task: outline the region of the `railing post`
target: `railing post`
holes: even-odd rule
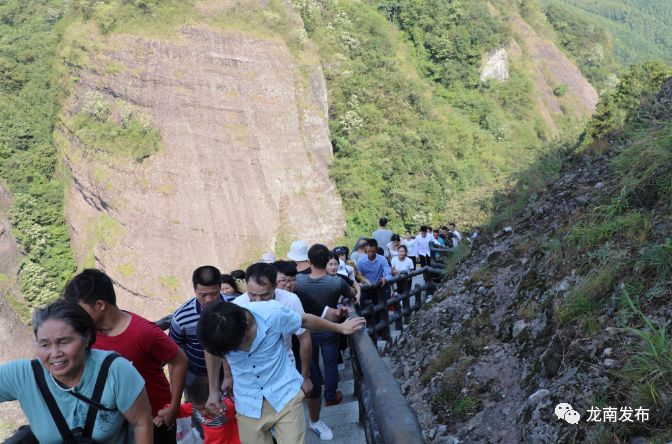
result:
[[[376,290],[377,290],[378,298],[379,302],[382,303],[382,309],[380,313],[379,319],[384,323],[384,328],[381,335],[387,342],[390,338],[389,316],[388,305],[388,298],[387,296],[388,288],[390,288],[390,284],[386,284],[385,286],[378,286]]]
[[[403,331],[403,324],[409,324],[410,322],[412,310],[411,306],[410,295],[409,295],[412,282],[412,278],[408,278],[402,281],[404,286],[403,293],[402,297],[403,297],[402,301],[400,305],[401,314],[403,314],[403,320],[400,315],[398,325],[399,325],[398,329]]]

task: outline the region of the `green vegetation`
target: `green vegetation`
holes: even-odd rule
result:
[[[52,64],[58,39],[58,24],[66,10],[62,0],[10,0],[0,3],[0,175],[13,195],[13,204],[10,213],[14,234],[26,254],[20,269],[21,290],[30,305],[40,305],[54,299],[76,266],[69,246],[69,235],[63,212],[63,185],[56,172],[57,158],[52,139],[53,123],[57,110],[57,85]]]
[[[90,155],[103,152],[115,158],[133,158],[137,163],[143,160],[160,149],[160,137],[157,131],[152,127],[150,117],[124,102],[118,99],[113,105],[100,92],[92,92],[87,95],[79,113],[71,118],[63,119],[63,123],[70,133],[74,135]]]
[[[608,53],[612,44],[614,53],[620,62],[626,64],[644,62],[653,59],[660,59],[672,63],[672,11],[668,0],[541,0],[551,23],[559,33],[563,46],[576,55],[583,67],[592,66],[589,71],[594,73],[594,77],[600,77],[598,66],[590,62],[591,58],[598,58],[602,55],[607,57],[606,63],[610,64]]]
[[[621,77],[616,87],[602,95],[598,104],[595,114],[587,126],[586,133],[586,143],[598,140],[610,133],[621,129],[629,118],[633,117],[633,112],[638,109],[643,98],[653,101],[652,96],[659,90],[663,82],[672,75],[672,68],[660,62],[648,62],[640,65],[632,65]],[[619,158],[624,159],[622,168],[626,170],[626,154]],[[641,149],[633,147],[630,151],[638,154]],[[636,131],[637,127],[631,125],[627,131]],[[642,115],[645,120],[653,116]]]
[[[464,223],[482,223],[488,210],[480,204],[493,190],[505,188],[508,177],[535,158],[546,137],[546,126],[538,119],[532,95],[532,86],[524,67],[513,63],[510,81],[479,83],[478,72],[484,51],[502,46],[509,38],[508,30],[488,11],[487,2],[479,0],[466,2],[420,1],[339,2],[335,1],[295,0],[295,5],[302,17],[309,36],[317,44],[330,91],[330,128],[335,157],[331,171],[344,202],[349,238],[370,231],[380,215],[387,214],[395,230],[454,219]]]
[[[429,366],[424,371],[420,379],[421,383],[426,385],[437,373],[453,365],[461,355],[460,344],[452,344],[443,348]]]
[[[592,23],[584,16],[558,3],[552,3],[545,10],[546,17],[556,32],[559,45],[574,59],[586,78],[600,90],[612,86],[617,78],[616,74],[620,71],[613,52],[613,46],[610,36],[603,28]]]

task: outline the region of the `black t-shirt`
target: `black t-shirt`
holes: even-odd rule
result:
[[[312,270],[311,267],[308,267],[308,268],[302,271],[299,271],[298,274],[303,274],[307,275],[311,274]]]
[[[314,279],[307,275],[297,275],[296,292],[306,295],[322,305],[326,305],[332,308],[336,308],[339,300],[341,296],[348,297],[350,292],[350,287],[345,280],[333,276],[327,275]]]
[[[303,307],[305,313],[321,317],[326,305],[320,304],[308,296],[297,291],[296,293]]]

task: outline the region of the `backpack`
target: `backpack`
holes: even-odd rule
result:
[[[106,407],[100,403],[107,378],[110,366],[114,359],[120,356],[115,353],[111,353],[105,357],[99,370],[91,399],[88,398],[78,393],[70,392],[67,393],[85,402],[89,405],[84,428],[78,427],[71,430],[68,425],[47,385],[42,367],[37,359],[31,361],[32,370],[39,389],[63,440],[62,444],[98,444],[92,437],[93,431],[98,411],[112,411],[117,410]]]

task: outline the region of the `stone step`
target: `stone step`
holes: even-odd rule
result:
[[[365,432],[363,426],[357,423],[358,424],[342,424],[334,425],[328,424],[332,430],[334,437],[331,441],[321,441],[318,437],[316,433],[309,429],[306,433],[306,444],[317,444],[321,443],[340,444],[366,444]]]

